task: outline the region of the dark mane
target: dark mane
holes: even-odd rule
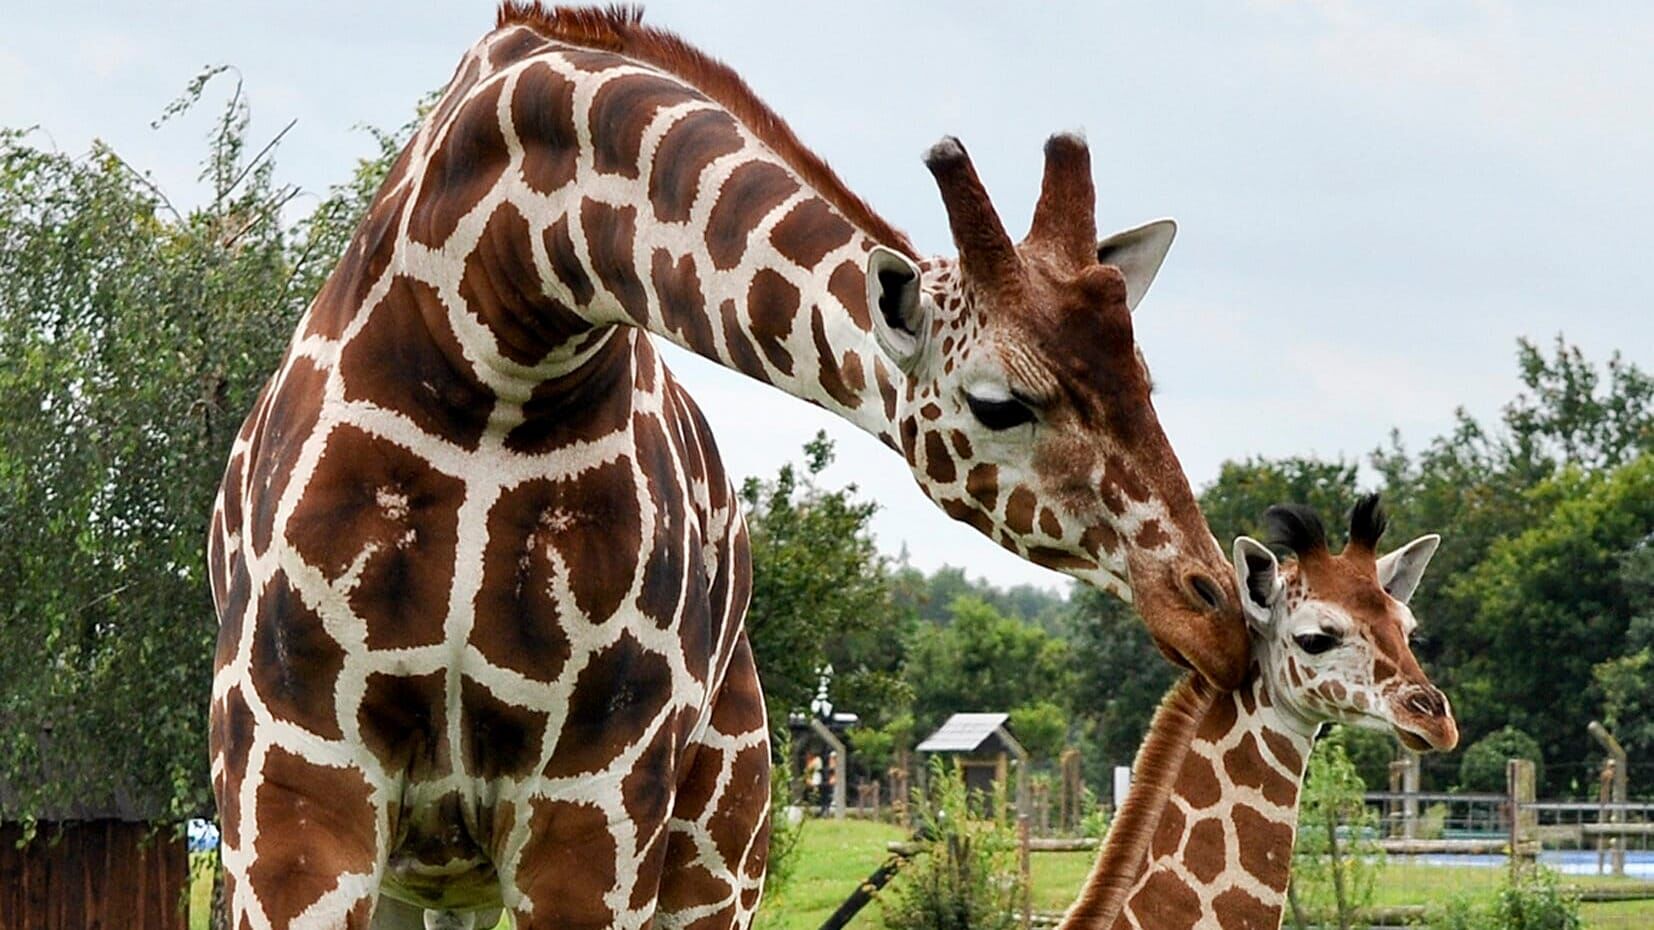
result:
[[[1269,508],[1263,516],[1269,543],[1291,551],[1301,560],[1329,553],[1325,527],[1320,518],[1312,508],[1299,504],[1279,504]]]
[[[620,4],[607,7],[545,7],[537,0],[504,0],[498,11],[497,27],[524,25],[558,41],[624,55],[660,69],[688,83],[729,111],[838,211],[877,242],[916,259],[920,256],[905,235],[876,214],[866,202],[849,190],[820,156],[804,146],[787,124],[761,100],[731,67],[699,50],[670,31],[643,24],[641,7]]]
[[[1383,506],[1380,493],[1375,492],[1361,498],[1352,510],[1350,518],[1350,547],[1375,553],[1380,539],[1387,528],[1388,516]]]

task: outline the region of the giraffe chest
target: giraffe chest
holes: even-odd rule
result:
[[[389,416],[313,403],[325,372],[296,367],[266,392],[227,475],[214,558],[223,558],[218,692],[247,696],[255,721],[277,720],[291,729],[225,730],[214,739],[223,758],[243,758],[252,739],[291,737],[363,772],[382,802],[395,842],[388,873],[401,896],[431,903],[490,886],[496,861],[529,820],[534,799],[599,797],[622,783],[647,746],[656,767],[669,772],[707,710],[738,636],[747,593],[745,540],[727,483],[698,412],[651,356],[633,377],[654,389],[587,399],[585,424],[552,424],[544,432],[583,430],[566,456],[538,448],[532,455],[484,442],[463,454]]]

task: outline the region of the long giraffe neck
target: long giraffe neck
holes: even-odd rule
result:
[[[1263,675],[1255,674],[1239,691],[1212,696],[1209,686],[1192,677],[1181,680],[1159,709],[1134,768],[1135,780],[1080,899],[1065,917],[1060,930],[1191,930],[1195,928],[1279,928],[1284,909],[1297,821],[1299,793],[1316,726],[1273,705]]]
[[[866,257],[876,243],[911,251],[905,240],[878,222],[856,226],[845,215],[842,190],[812,188],[808,172],[773,149],[708,91],[618,54],[569,45],[518,25],[494,33],[472,51],[392,175],[367,221],[366,246],[356,255],[365,294],[382,260],[393,274],[389,297],[413,306],[462,378],[509,402],[543,396],[600,355],[622,326],[645,329],[705,357],[837,413],[895,448],[899,374],[877,343],[866,294]],[[926,263],[926,283],[933,291],[951,278],[948,263]],[[372,249],[376,224],[389,256],[377,257]],[[517,417],[507,410],[495,416],[508,430]]]

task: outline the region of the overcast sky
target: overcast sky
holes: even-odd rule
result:
[[[928,252],[951,251],[943,209],[918,155],[944,133],[964,140],[1014,236],[1025,230],[1041,171],[1040,144],[1052,130],[1082,128],[1090,138],[1105,232],[1164,215],[1179,219],[1180,237],[1138,316],[1137,333],[1158,385],[1159,418],[1197,488],[1211,482],[1224,459],[1298,454],[1362,457],[1395,427],[1415,447],[1448,428],[1457,405],[1488,418],[1515,393],[1514,340],[1565,335],[1600,361],[1617,348],[1644,368],[1654,364],[1654,5],[1421,2],[1001,3],[839,3],[827,4],[651,2],[647,16],[729,61],[855,189]],[[190,202],[207,120],[199,117],[153,130],[149,124],[202,66],[227,62],[241,71],[260,139],[297,119],[277,158],[282,178],[316,192],[343,178],[371,145],[356,125],[400,126],[421,94],[443,85],[462,51],[493,25],[492,3],[216,2],[11,4],[0,44],[0,126],[42,126],[41,143],[80,153],[96,135],[153,175],[177,202]],[[928,570],[949,562],[999,583],[1061,584],[1061,578],[1008,555],[933,509],[897,457],[831,416],[678,352],[670,361],[707,412],[734,475],[770,475],[820,427],[840,448],[828,482],[856,484],[883,507],[875,525],[881,545]]]

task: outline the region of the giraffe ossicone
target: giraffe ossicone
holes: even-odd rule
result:
[[[402,152],[234,442],[212,520],[209,565],[219,621],[209,740],[230,905],[238,928],[405,926],[511,911],[517,927],[746,927],[758,902],[766,865],[769,752],[763,703],[744,626],[751,558],[737,501],[703,417],[654,351],[655,335],[845,417],[903,455],[920,486],[948,513],[1022,556],[1135,600],[1163,651],[1222,684],[1240,680],[1248,652],[1237,590],[1154,413],[1130,315],[1164,257],[1173,229],[1163,222],[1097,241],[1089,153],[1076,135],[1053,136],[1030,234],[1013,244],[957,141],[929,153],[959,256],[919,260],[908,240],[848,190],[729,69],[625,9],[555,9],[507,2]]]
[[[1268,546],[1244,536],[1234,541],[1233,560],[1253,639],[1253,669],[1242,687],[1224,694],[1192,675],[1176,684],[1158,710],[1134,767],[1134,782],[1078,901],[1063,918],[1061,930],[1273,930],[1281,925],[1297,824],[1299,794],[1312,746],[1322,725],[1336,722],[1388,731],[1417,751],[1447,751],[1457,745],[1458,733],[1448,700],[1422,672],[1407,643],[1417,623],[1407,604],[1440,540],[1426,535],[1378,559],[1375,549],[1386,522],[1376,494],[1360,501],[1351,517],[1350,542],[1339,555],[1331,555],[1320,519],[1306,507],[1271,508],[1272,542],[1296,555],[1283,566]]]

